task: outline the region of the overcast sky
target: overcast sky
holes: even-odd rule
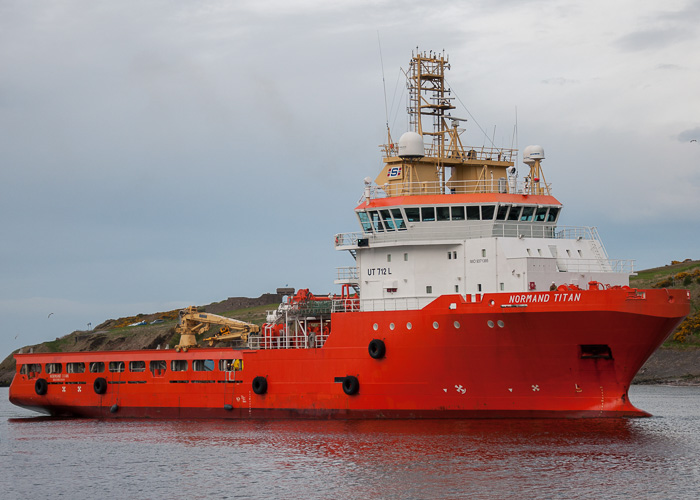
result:
[[[546,149],[545,177],[564,206],[561,224],[597,226],[611,258],[636,259],[638,269],[665,265],[673,259],[700,258],[700,142],[700,101],[700,1],[651,0],[397,2],[393,1],[62,1],[0,0],[0,209],[3,221],[0,255],[0,359],[16,348],[96,325],[106,319],[208,303],[232,296],[256,296],[287,285],[324,294],[334,290],[335,267],[353,265],[350,255],[333,251],[333,234],[358,230],[353,212],[366,176],[376,177],[382,164],[377,145],[385,140],[385,110],[378,36],[381,42],[392,132],[396,139],[406,130],[404,81],[398,78],[414,49],[446,51],[453,66],[447,81],[480,125],[501,146],[510,147],[517,108],[519,148],[538,143]],[[486,140],[472,119],[462,141],[479,146]],[[466,113],[459,104],[454,116]]]

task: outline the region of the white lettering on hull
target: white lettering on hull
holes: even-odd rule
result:
[[[553,294],[516,294],[510,295],[508,303],[513,304],[547,303],[551,301],[554,302],[579,302],[581,298],[581,293],[555,293]]]

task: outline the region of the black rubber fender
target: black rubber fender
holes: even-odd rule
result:
[[[354,395],[358,393],[359,389],[359,382],[357,377],[351,375],[347,375],[344,379],[342,384],[343,390],[347,395]]]
[[[383,340],[379,339],[374,339],[369,342],[368,349],[369,355],[374,359],[381,359],[385,356],[386,352],[386,346]]]
[[[93,386],[95,393],[101,395],[106,393],[108,385],[106,379],[102,377],[99,377],[94,380]]]
[[[42,395],[42,396],[46,394],[48,390],[48,383],[44,378],[40,378],[36,380],[35,385],[35,391],[37,395]]]
[[[268,387],[266,378],[261,376],[256,376],[252,382],[252,389],[255,394],[262,395],[266,393]]]

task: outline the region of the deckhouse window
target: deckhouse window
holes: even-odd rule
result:
[[[48,363],[45,365],[46,373],[49,374],[57,374],[62,373],[62,367],[61,363]]]
[[[506,220],[507,215],[509,207],[506,205],[500,205],[497,214],[497,220]]]
[[[186,360],[172,360],[171,363],[171,370],[174,371],[187,371],[188,367],[188,361]]]
[[[424,221],[435,221],[435,208],[433,207],[421,207],[421,220]]]
[[[85,371],[85,363],[81,362],[73,362],[71,363],[67,363],[66,367],[67,369],[67,373],[84,373]]]
[[[467,220],[480,220],[480,207],[478,206],[467,206],[467,212],[466,210],[467,216]]]
[[[242,370],[242,360],[236,359],[220,359],[219,362],[219,370],[223,372],[239,371]]]
[[[451,217],[453,221],[460,221],[465,220],[465,208],[462,206],[455,206],[451,207]]]
[[[404,230],[406,229],[406,225],[402,214],[400,209],[391,209],[391,213],[394,219],[396,226],[397,230]]]
[[[25,375],[34,374],[40,374],[42,370],[41,365],[39,364],[23,364],[20,369],[20,373]]]
[[[154,360],[149,362],[149,368],[153,376],[160,376],[164,374],[167,368],[167,364],[165,360]]]
[[[406,208],[405,211],[406,217],[409,223],[410,222],[419,222],[420,220],[420,209],[416,207],[411,207],[413,208]]]
[[[108,368],[110,372],[124,372],[125,370],[125,362],[121,361],[111,361],[113,362],[109,362]]]
[[[215,365],[214,361],[210,359],[204,360],[193,360],[192,367],[193,371],[203,372],[204,371],[208,372],[209,371],[213,371]]]
[[[90,373],[103,373],[105,370],[105,366],[104,362],[90,362],[89,369],[90,369]]]
[[[395,229],[393,220],[391,217],[389,210],[380,210],[380,213],[387,231],[392,231]]]
[[[437,220],[440,221],[449,221],[450,219],[450,207],[437,207],[436,210],[437,216]]]
[[[536,207],[523,207],[522,213],[521,216],[521,221],[523,221],[528,222],[533,220],[533,216],[535,208]]]
[[[495,210],[495,206],[493,205],[485,205],[481,207],[482,220],[493,220]]]
[[[360,221],[360,223],[364,232],[371,232],[372,228],[371,222],[370,222],[368,214],[366,212],[362,211],[363,212],[358,212],[358,216]]]
[[[144,372],[145,370],[145,361],[131,361],[129,364],[129,371],[132,372]]]

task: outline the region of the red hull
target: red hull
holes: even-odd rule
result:
[[[335,313],[332,317],[332,332],[322,348],[254,350],[196,349],[186,353],[167,350],[26,354],[15,355],[18,369],[10,389],[10,400],[17,405],[58,416],[159,418],[485,418],[522,417],[636,417],[649,415],[631,405],[626,394],[633,376],[689,311],[689,299],[686,290],[633,290],[620,288],[605,290],[504,294],[486,294],[480,302],[467,302],[463,296],[442,296],[421,310]],[[46,363],[86,363],[93,361],[145,362],[144,372],[64,373],[46,374]],[[374,339],[381,339],[387,349],[377,360],[368,354],[368,344]],[[219,360],[242,360],[243,370],[232,372],[219,371]],[[158,377],[147,368],[152,360],[166,361],[168,369]],[[213,371],[192,371],[192,360],[212,360]],[[344,392],[343,383],[349,375],[359,382],[355,395]],[[189,360],[189,371],[171,371],[171,360]],[[38,364],[45,368],[38,374],[20,373],[23,365]],[[254,393],[254,378],[265,378],[266,392]],[[95,379],[105,378],[105,394],[96,394]],[[38,394],[37,379],[46,380],[45,394]]]

